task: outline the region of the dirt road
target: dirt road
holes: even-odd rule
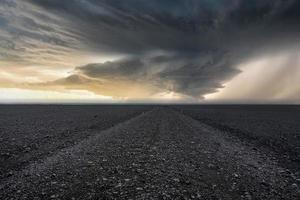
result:
[[[32,162],[20,170],[1,180],[0,185],[0,199],[249,199],[298,199],[300,194],[300,180],[298,175],[278,163],[272,152],[265,151],[263,147],[254,146],[234,136],[204,124],[168,107],[158,107],[132,118],[113,127],[88,137],[75,145],[63,149],[54,155]]]

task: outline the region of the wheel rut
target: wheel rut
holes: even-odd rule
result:
[[[299,195],[297,189],[292,186],[293,181],[292,177],[285,177],[284,168],[280,167],[266,155],[252,148],[252,147],[220,131],[199,122],[167,107],[158,107],[154,109],[107,130],[101,132],[40,162],[32,164],[17,174],[10,177],[1,183],[0,193],[3,199],[130,199],[283,199],[294,199]]]

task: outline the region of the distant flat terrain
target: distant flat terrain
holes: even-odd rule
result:
[[[300,114],[300,106],[147,106],[143,105],[95,106],[67,106],[1,105],[0,110],[0,199],[249,199],[300,199],[300,164],[299,160]]]

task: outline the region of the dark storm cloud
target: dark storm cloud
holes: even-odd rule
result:
[[[50,0],[31,0],[36,4],[40,5],[54,13],[58,14],[71,18],[74,23],[68,25],[76,28],[78,30],[82,29],[87,41],[92,46],[101,50],[108,50],[126,53],[133,53],[137,54],[159,49],[171,51],[190,52],[204,51],[216,48],[226,48],[226,45],[230,45],[228,39],[233,40],[237,39],[242,40],[252,39],[265,40],[269,40],[270,36],[287,32],[279,29],[288,27],[291,31],[296,31],[299,17],[299,1],[289,0],[265,0],[267,1],[253,0],[246,1],[240,0],[220,0],[216,1],[198,0],[188,0],[184,1],[170,0],[160,1],[156,0],[152,1],[131,0],[127,1],[118,0],[102,1],[89,0],[85,1],[75,0],[68,1]]]
[[[91,77],[98,78],[98,77],[107,78],[121,77],[130,78],[136,78],[140,76],[144,73],[144,63],[142,62],[138,59],[125,59],[127,60],[122,60],[114,62],[107,62],[100,64],[89,64],[85,66],[75,68],[77,69],[77,70],[86,75]]]
[[[16,8],[23,11],[17,16],[7,11],[0,15],[0,25],[3,30],[0,34],[0,48],[6,49],[7,57],[29,49],[33,49],[41,43],[45,43],[50,46],[52,50],[49,54],[53,55],[72,49],[103,54],[119,54],[126,58],[115,61],[77,67],[76,73],[95,78],[109,78],[136,79],[150,83],[159,87],[196,97],[212,92],[221,87],[223,82],[231,78],[239,72],[234,67],[243,61],[261,54],[299,46],[299,39],[300,1],[296,0],[140,0],[70,0],[66,1],[58,0],[28,0],[23,2],[14,0],[0,0],[1,7],[8,7],[16,12]],[[15,40],[9,35],[13,33]],[[27,40],[19,39],[26,36]],[[28,42],[28,38],[35,41]],[[0,51],[5,58],[4,51]],[[16,20],[11,20],[12,15]],[[20,48],[25,45],[25,49]]]
[[[107,62],[100,64],[90,64],[76,68],[77,73],[85,75],[92,78],[117,79],[117,80],[124,79],[134,80],[150,84],[158,88],[158,92],[163,88],[166,90],[178,92],[190,96],[201,96],[198,94],[204,94],[214,92],[216,88],[222,87],[220,80],[225,80],[231,77],[240,71],[233,68],[226,58],[226,54],[222,56],[217,56],[214,58],[204,58],[204,56],[197,58],[183,57],[179,55],[147,57],[143,57],[118,60],[113,62]]]

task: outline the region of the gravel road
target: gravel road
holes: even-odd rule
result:
[[[11,175],[0,180],[0,199],[122,199],[257,199],[300,199],[300,182],[299,171],[292,171],[280,164],[272,153],[259,146],[244,141],[234,135],[209,126],[169,107],[157,107],[151,110],[142,113],[105,130],[100,130],[77,143],[62,149],[55,153],[38,160],[34,160]]]

